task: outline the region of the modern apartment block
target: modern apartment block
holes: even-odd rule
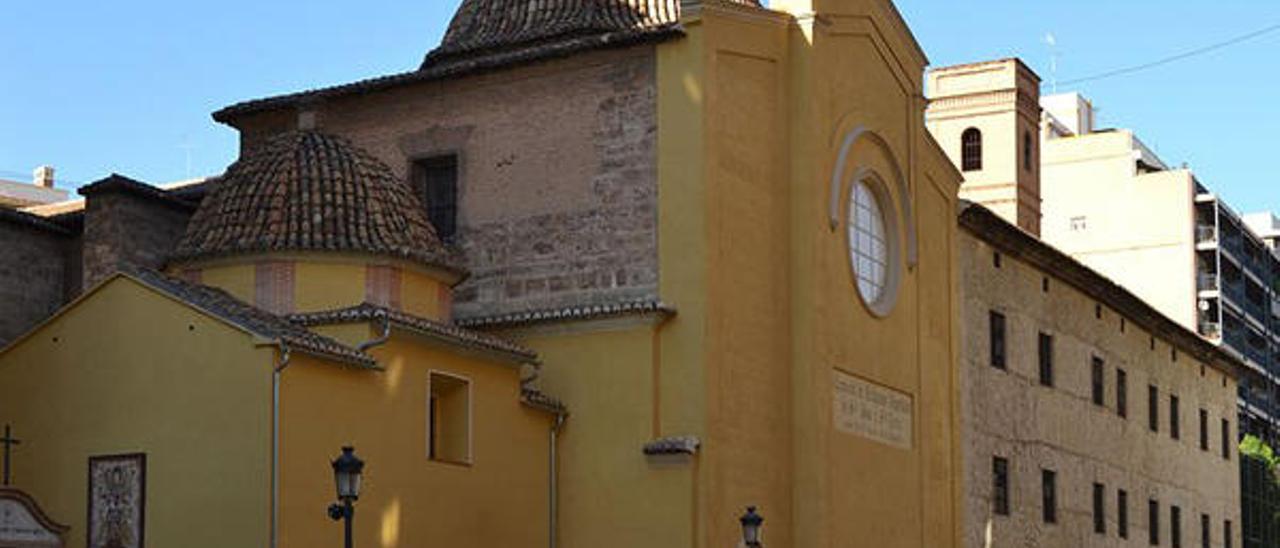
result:
[[[1157,310],[1244,361],[1256,374],[1240,382],[1241,431],[1275,439],[1278,413],[1276,395],[1280,379],[1280,261],[1273,246],[1280,231],[1269,214],[1252,217],[1255,229],[1205,185],[1190,168],[1169,166],[1131,130],[1097,128],[1094,105],[1076,92],[1039,98],[1039,79],[1017,59],[935,69],[929,76],[929,128],[966,177],[962,196],[983,204],[1147,301]],[[1026,119],[1038,120],[1037,138],[1027,138]],[[1021,205],[1012,217],[1008,205],[1015,197]],[[1010,129],[1016,112],[1017,132]]]
[[[1257,375],[1258,382],[1242,382],[1240,397],[1242,431],[1274,438],[1277,415],[1276,391],[1280,378],[1280,262],[1271,246],[1237,212],[1207,187],[1191,169],[1167,165],[1130,130],[1093,129],[1093,105],[1075,93],[1043,100],[1042,164],[1043,238],[1141,296],[1165,314],[1242,359]],[[1090,122],[1083,126],[1072,123],[1082,119]]]

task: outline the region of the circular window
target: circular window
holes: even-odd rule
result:
[[[891,309],[896,291],[897,276],[896,259],[896,232],[893,228],[892,210],[883,207],[882,192],[873,186],[874,182],[866,180],[857,180],[850,194],[848,231],[851,265],[859,293],[872,312],[879,316],[886,316]]]

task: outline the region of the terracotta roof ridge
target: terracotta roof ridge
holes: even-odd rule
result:
[[[626,47],[640,44],[658,42],[683,36],[683,29],[677,24],[644,30],[596,34],[546,43],[531,42],[520,48],[491,51],[486,54],[431,63],[425,60],[419,69],[292,93],[243,101],[223,108],[213,113],[212,118],[219,123],[229,123],[237,116],[287,107],[305,101],[374,92],[401,86],[463,76],[556,58],[565,57],[588,50]]]
[[[538,358],[536,352],[520,344],[492,334],[472,330],[459,325],[446,323],[378,305],[366,302],[352,307],[322,311],[292,314],[287,317],[289,321],[304,327],[371,320],[384,316],[394,324],[430,335],[446,339],[473,349],[495,352],[520,363],[536,363]]]
[[[643,299],[645,300],[624,301],[609,303],[523,311],[489,316],[477,316],[455,319],[455,324],[470,328],[507,327],[537,323],[563,321],[575,321],[632,315],[654,314],[666,317],[673,316],[677,313],[677,309],[657,299]]]

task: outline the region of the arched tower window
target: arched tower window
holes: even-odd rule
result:
[[[1024,168],[1027,172],[1034,171],[1033,140],[1031,133],[1029,132],[1024,132],[1023,141],[1023,160]]]
[[[962,133],[962,171],[974,171],[982,169],[982,133],[976,128],[969,128]]]

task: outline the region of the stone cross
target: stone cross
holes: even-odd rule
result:
[[[1,485],[6,486],[10,486],[10,471],[11,449],[13,445],[18,445],[22,442],[12,436],[10,425],[6,424],[4,430],[4,436],[0,438],[0,445],[3,445],[3,481]]]

